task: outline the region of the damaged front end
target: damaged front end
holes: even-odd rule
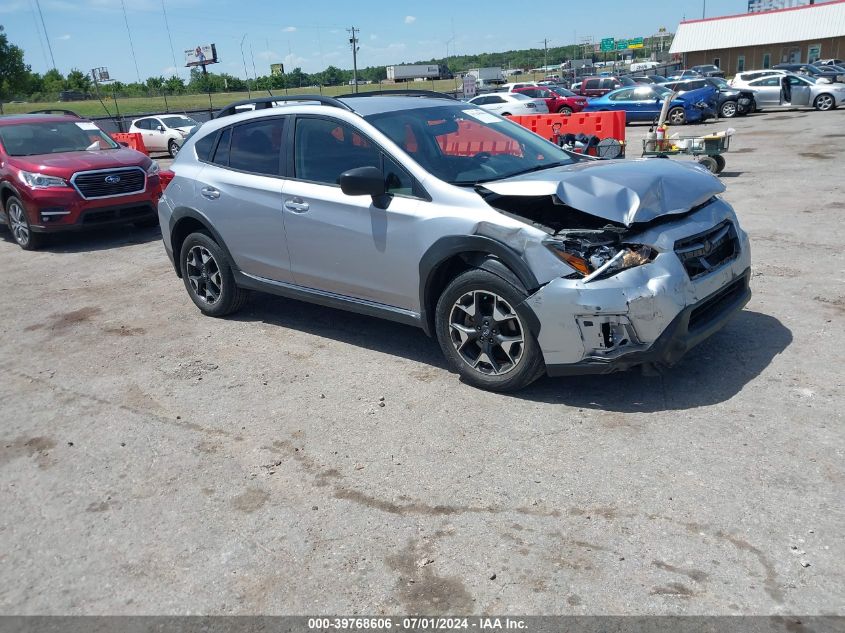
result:
[[[541,287],[525,301],[542,323],[538,338],[549,374],[606,373],[645,364],[673,365],[686,351],[721,328],[749,300],[750,252],[747,235],[741,230],[731,206],[716,196],[724,189],[720,182],[697,168],[677,170],[670,161],[653,161],[638,164],[646,173],[629,165],[609,170],[598,164],[574,167],[555,173],[544,173],[542,179],[533,174],[516,184],[518,178],[484,184],[476,189],[489,205],[506,215],[537,227],[547,234],[542,246],[564,266],[561,274]]]

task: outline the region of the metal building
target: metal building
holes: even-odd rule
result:
[[[767,11],[681,22],[670,48],[670,53],[682,56],[685,67],[703,64],[716,64],[729,76],[747,69],[767,68],[777,63],[805,63],[828,58],[845,59],[845,0],[834,0],[824,3]]]

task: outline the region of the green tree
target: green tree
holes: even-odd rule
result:
[[[77,69],[72,69],[68,74],[66,80],[67,89],[72,90],[77,90],[84,93],[90,93],[92,89],[92,81],[89,75]]]
[[[58,98],[58,93],[66,89],[65,78],[57,69],[51,69],[44,74],[43,79],[43,93],[46,95],[51,95],[51,99],[54,100]]]
[[[23,62],[23,50],[19,47],[9,43],[4,27],[0,24],[0,98],[9,97],[26,88],[30,67]]]
[[[175,75],[174,75],[164,81],[164,88],[168,94],[183,94],[186,90],[185,83],[183,79]]]

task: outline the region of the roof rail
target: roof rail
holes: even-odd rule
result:
[[[387,89],[383,90],[368,91],[357,93],[342,94],[337,98],[347,98],[386,95],[422,97],[445,98],[455,100],[457,99],[450,94],[429,90],[407,89]]]
[[[271,96],[252,98],[231,103],[220,110],[213,118],[220,118],[238,113],[237,108],[241,106],[253,105],[255,110],[270,108],[274,107],[274,103],[290,101],[315,102],[328,106],[341,108],[349,111],[354,112],[352,108],[346,104],[334,98],[320,95],[275,95]]]

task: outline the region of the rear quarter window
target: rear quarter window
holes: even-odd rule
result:
[[[198,159],[205,162],[210,162],[212,153],[218,134],[216,133],[211,133],[200,139],[195,144],[195,151]]]

